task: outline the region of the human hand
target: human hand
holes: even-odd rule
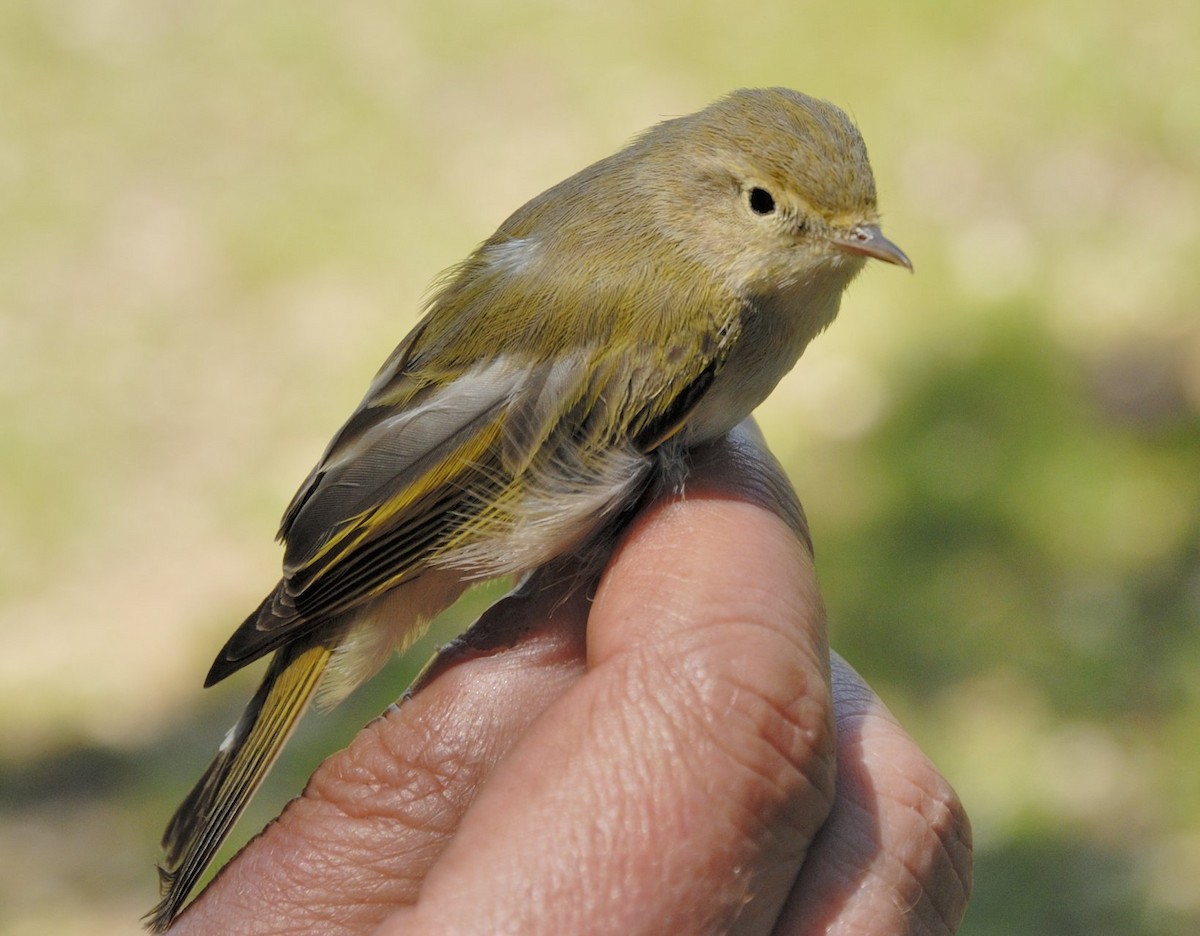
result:
[[[828,651],[823,613],[800,510],[781,472],[752,430],[745,427],[699,452],[684,497],[664,495],[633,520],[589,600],[589,581],[549,572],[490,609],[455,651],[433,668],[417,694],[372,723],[316,771],[303,795],[237,857],[173,927],[171,933],[586,934],[812,933],[927,934],[954,932],[966,906],[971,864],[969,825],[953,791],[852,668]]]

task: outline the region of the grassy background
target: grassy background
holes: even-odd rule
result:
[[[979,872],[964,934],[1193,934],[1200,928],[1200,55],[1200,8],[1173,0],[1014,0],[1004,3],[631,2],[161,3],[144,0],[8,0],[0,11],[0,619],[0,935],[128,933],[157,896],[152,866],[162,825],[250,691],[253,674],[201,694],[200,680],[217,646],[275,579],[279,556],[270,539],[281,508],[385,355],[411,324],[426,285],[526,199],[665,116],[692,111],[735,86],[786,84],[835,101],[855,115],[870,146],[889,234],[915,258],[917,277],[871,269],[851,290],[840,319],[759,413],[809,509],[837,647],[871,680],[955,783],[975,820]],[[307,771],[401,689],[403,664],[333,717],[310,719],[242,836],[299,788]]]

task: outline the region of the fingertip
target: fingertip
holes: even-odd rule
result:
[[[599,584],[588,624],[589,665],[596,665],[620,649],[656,647],[672,637],[683,638],[709,623],[743,623],[748,629],[763,623],[768,631],[796,639],[826,675],[828,670],[824,611],[802,508],[783,470],[765,446],[756,426],[750,419],[731,432],[694,450],[683,489],[662,492],[633,519],[617,544]]]
[[[770,450],[755,420],[749,417],[728,433],[699,447],[692,452],[688,488],[697,493],[710,491],[757,506],[781,519],[811,555],[813,546],[806,516],[801,503],[783,467]]]

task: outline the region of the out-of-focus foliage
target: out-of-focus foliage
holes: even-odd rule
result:
[[[831,99],[854,113],[871,148],[889,233],[915,258],[917,276],[873,268],[851,289],[840,319],[761,410],[762,425],[795,479],[811,518],[836,646],[872,681],[959,789],[975,822],[979,873],[964,934],[1193,934],[1200,924],[1200,231],[1200,8],[1170,0],[1014,0],[1008,4],[509,2],[165,4],[139,0],[12,0],[0,11],[0,587],[0,934],[128,932],[153,901],[157,833],[248,694],[254,673],[202,694],[199,685],[212,652],[272,583],[279,557],[269,538],[281,508],[386,353],[413,321],[425,286],[526,199],[663,116],[692,111],[735,86],[785,84]],[[397,693],[417,660],[400,664],[335,716],[311,718],[242,835],[299,788],[307,771]]]

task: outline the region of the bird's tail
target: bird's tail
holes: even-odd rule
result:
[[[148,929],[155,934],[166,931],[270,768],[312,696],[332,653],[327,647],[302,643],[298,646],[283,646],[277,651],[258,690],[221,745],[218,754],[171,819],[163,836],[164,861],[159,866],[161,901],[144,919]]]

